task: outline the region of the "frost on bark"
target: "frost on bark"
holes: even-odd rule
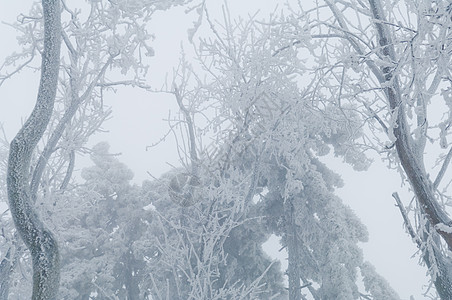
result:
[[[296,253],[299,249],[298,234],[295,222],[295,210],[293,204],[293,197],[284,201],[284,211],[287,218],[286,224],[286,228],[288,260],[288,267],[287,274],[288,272],[289,290],[289,300],[301,300],[301,288],[300,281],[301,275],[299,271],[300,266],[299,266]]]
[[[39,89],[36,104],[30,116],[11,143],[8,163],[7,180],[7,186],[10,210],[17,230],[31,253],[33,264],[33,292],[32,299],[56,299],[59,283],[59,257],[58,246],[53,234],[49,231],[41,220],[32,204],[32,195],[30,189],[30,178],[29,173],[32,154],[38,142],[43,135],[52,114],[56,92],[59,66],[61,25],[60,24],[60,0],[42,0],[44,24],[44,48],[42,53],[41,76]]]
[[[385,95],[389,103],[391,113],[395,115],[396,124],[393,128],[395,139],[395,146],[400,163],[405,172],[418,201],[419,201],[422,213],[426,218],[430,224],[429,229],[432,225],[444,240],[450,251],[452,248],[452,233],[438,229],[438,225],[445,224],[450,227],[452,221],[437,201],[434,192],[434,185],[428,177],[424,169],[422,162],[417,156],[416,144],[411,137],[406,118],[405,106],[402,100],[402,93],[400,88],[399,79],[395,70],[395,66],[391,67],[391,63],[397,60],[391,36],[385,24],[385,20],[384,13],[379,0],[369,0],[370,10],[375,20],[374,25],[377,31],[378,41],[381,51],[382,57],[388,62],[388,66],[383,67],[382,71],[384,78],[381,83],[384,88]],[[432,243],[431,248],[427,246],[423,251],[423,258],[428,266],[435,265],[437,270],[433,270],[433,282],[441,299],[452,299],[452,265],[450,259],[442,254],[436,249],[436,245]]]
[[[329,103],[342,110],[352,107],[364,115],[362,121],[366,128],[366,141],[353,145],[365,151],[375,149],[384,159],[388,158],[388,167],[398,170],[404,182],[408,181],[415,198],[407,207],[399,198],[397,203],[409,233],[417,245],[434,284],[442,299],[452,299],[451,262],[450,251],[452,244],[451,220],[446,210],[450,203],[444,199],[451,199],[447,183],[441,183],[452,156],[452,151],[447,141],[451,122],[450,105],[451,93],[450,80],[446,75],[450,73],[451,54],[449,50],[452,31],[451,7],[449,1],[395,1],[391,2],[379,0],[357,1],[339,1],[323,0],[331,14],[325,13],[325,19],[318,22],[310,32],[313,39],[322,40],[321,47],[312,49],[311,55],[318,60],[317,74],[319,81],[314,90],[315,97],[327,95]],[[435,177],[429,172],[437,167],[439,171]],[[436,112],[445,112],[442,118],[436,118]],[[433,155],[438,157],[434,166],[431,162]],[[318,5],[316,13],[325,11]],[[325,66],[325,62],[329,63],[330,69]],[[358,16],[354,20],[351,15]],[[322,14],[316,16],[322,19]]]
[[[11,250],[9,249],[3,260],[0,263],[0,300],[8,300],[9,287],[10,281],[10,275],[12,267],[11,266]]]

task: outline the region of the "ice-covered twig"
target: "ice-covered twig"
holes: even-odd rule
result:
[[[399,209],[401,213],[403,220],[408,232],[414,241],[415,241],[419,248],[423,245],[421,238],[418,236],[416,232],[412,226],[404,206],[397,192],[392,193],[393,198],[396,200],[397,205],[396,205]]]

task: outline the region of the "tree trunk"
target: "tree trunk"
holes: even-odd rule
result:
[[[32,196],[30,190],[30,164],[33,151],[43,135],[51,117],[53,111],[58,79],[60,48],[61,25],[60,18],[60,0],[42,0],[44,24],[44,48],[42,53],[41,76],[36,105],[32,113],[11,143],[8,163],[7,178],[7,185],[10,210],[17,230],[31,253],[33,265],[33,287],[32,300],[51,300],[56,299],[59,283],[60,272],[59,267],[59,253],[56,239],[44,224],[38,215],[32,203]]]
[[[140,293],[140,289],[138,283],[136,279],[137,275],[137,271],[135,258],[131,249],[130,247],[127,252],[126,254],[125,252],[125,268],[124,273],[125,271],[125,284],[127,291],[127,299],[130,300],[139,299]]]
[[[11,248],[9,248],[7,253],[2,261],[1,260],[0,267],[0,300],[8,300],[10,281],[12,270],[11,257],[10,259],[11,253]]]
[[[293,197],[285,201],[284,205],[284,209],[286,217],[286,239],[288,254],[288,268],[289,296],[289,300],[300,300],[301,298],[300,272],[299,271],[298,256],[297,254],[299,247],[297,232],[295,221],[295,213],[293,203]]]
[[[401,165],[408,178],[409,182],[415,193],[417,199],[420,204],[422,213],[428,220],[431,225],[429,228],[433,231],[435,225],[442,224],[450,226],[452,221],[438,203],[435,197],[433,185],[426,173],[422,162],[418,160],[416,155],[417,151],[416,146],[411,136],[406,119],[404,105],[402,100],[398,77],[394,72],[394,67],[385,66],[382,70],[384,77],[384,82],[382,82],[391,111],[396,117],[397,123],[392,130],[396,138],[395,145]],[[426,264],[430,266],[434,264],[437,266],[437,274],[433,275],[434,283],[438,293],[443,300],[447,300],[452,299],[452,265],[449,258],[433,245],[433,251],[428,250],[428,246],[423,250],[423,258]],[[374,24],[376,29],[383,57],[387,59],[388,63],[395,64],[397,60],[391,36],[388,27],[385,23],[384,15],[380,0],[369,0],[370,8],[374,19],[377,20]],[[452,234],[441,230],[437,230],[448,246],[452,251]]]

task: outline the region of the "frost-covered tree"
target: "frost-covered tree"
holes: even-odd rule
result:
[[[364,150],[374,149],[386,159],[390,167],[398,170],[414,195],[414,200],[407,206],[395,192],[394,195],[409,233],[420,250],[422,259],[428,268],[431,279],[441,299],[450,299],[452,295],[452,262],[450,251],[452,245],[451,220],[449,216],[450,197],[448,190],[450,176],[447,171],[452,154],[448,140],[451,116],[450,109],[450,68],[451,6],[450,1],[386,1],[380,0],[358,1],[335,1],[325,0],[322,5],[311,6],[299,3],[292,6],[294,13],[282,27],[288,29],[285,33],[294,37],[288,46],[302,43],[301,33],[310,40],[311,47],[306,47],[315,72],[316,84],[313,88],[312,99],[321,99],[345,113],[351,110],[360,115],[367,134],[356,146]],[[296,25],[301,19],[303,26]]]
[[[357,243],[368,239],[364,227],[348,207],[344,206],[334,194],[334,187],[340,185],[341,180],[318,159],[333,150],[335,155],[339,156],[359,170],[365,169],[369,162],[360,149],[354,147],[353,142],[362,137],[359,115],[351,109],[343,110],[329,104],[324,96],[313,101],[309,83],[305,86],[309,69],[299,62],[299,47],[310,47],[308,38],[293,45],[293,36],[285,33],[293,25],[278,26],[274,24],[285,24],[285,17],[271,16],[269,20],[231,21],[225,9],[225,20],[219,25],[208,18],[213,37],[201,38],[196,48],[200,66],[206,74],[206,80],[196,71],[196,81],[200,84],[191,90],[185,85],[174,90],[176,98],[185,98],[186,102],[181,108],[186,125],[196,121],[206,126],[187,130],[187,141],[192,136],[196,138],[199,144],[205,144],[204,136],[214,140],[217,148],[195,148],[203,155],[202,164],[207,160],[212,160],[212,165],[220,168],[222,176],[240,182],[239,178],[245,175],[254,186],[250,192],[254,196],[261,188],[268,191],[258,204],[262,210],[258,216],[267,222],[267,233],[275,233],[283,237],[283,243],[289,253],[289,299],[297,300],[305,297],[305,290],[315,299],[339,299],[380,298],[379,290],[385,290],[390,299],[398,299],[397,295],[383,279],[377,283],[378,287],[372,290],[366,286],[360,293],[358,272],[364,264]],[[183,83],[189,82],[190,68],[182,64],[182,70],[178,74]],[[214,110],[210,116],[204,111]],[[191,147],[187,147],[186,153],[190,153]],[[180,97],[182,89],[185,97]],[[252,206],[248,201],[244,205]]]
[[[55,203],[49,214],[61,216],[52,225],[58,228],[57,237],[66,242],[61,246],[62,262],[61,285],[59,297],[71,299],[103,299],[108,298],[131,299],[226,299],[228,295],[234,299],[254,299],[251,292],[259,291],[258,299],[266,299],[284,292],[282,285],[282,275],[278,268],[263,252],[261,245],[269,236],[257,219],[251,218],[242,224],[233,227],[228,236],[223,233],[231,227],[228,214],[229,206],[208,206],[207,198],[191,207],[181,207],[171,200],[171,181],[178,172],[173,172],[151,182],[145,182],[142,189],[128,184],[133,174],[115,155],[108,152],[108,143],[99,143],[93,147],[92,158],[94,166],[83,169],[82,176],[85,181],[82,185],[63,194],[57,194],[47,200]],[[223,219],[207,218],[209,211],[213,214],[223,214]],[[247,242],[238,241],[247,235]],[[209,265],[211,270],[201,270]],[[258,286],[255,281],[262,276]],[[203,294],[209,290],[211,295]],[[207,257],[196,260],[203,255]],[[229,195],[235,194],[227,191]]]
[[[146,23],[155,12],[191,1],[91,1],[80,3],[44,0],[12,25],[20,31],[23,51],[11,56],[1,68],[0,84],[25,69],[41,69],[42,77],[37,104],[29,119],[11,144],[8,174],[9,201],[17,232],[7,225],[0,236],[0,297],[7,297],[9,286],[17,299],[28,297],[14,285],[21,262],[28,259],[15,235],[21,235],[32,254],[34,273],[33,299],[56,299],[59,273],[56,238],[66,242],[61,246],[63,271],[61,297],[87,299],[119,298],[124,299],[272,299],[284,296],[277,266],[262,253],[261,244],[271,233],[279,235],[288,251],[289,299],[374,299],[395,299],[399,297],[362,257],[357,243],[366,240],[366,230],[350,210],[333,194],[340,181],[322,162],[322,156],[332,152],[360,171],[370,164],[363,152],[374,148],[407,178],[416,199],[406,208],[396,192],[394,195],[412,239],[416,242],[441,299],[451,299],[452,273],[452,222],[448,215],[447,168],[452,155],[449,145],[451,82],[449,77],[451,12],[450,1],[336,1],[324,0],[324,4],[289,1],[281,17],[274,14],[265,20],[232,21],[225,6],[223,23],[213,21],[203,0],[197,7],[199,20],[189,32],[198,58],[192,69],[184,62],[177,71],[171,89],[180,108],[180,117],[170,120],[171,130],[182,129],[178,148],[182,167],[140,188],[129,185],[133,173],[108,152],[107,144],[98,144],[91,151],[94,166],[83,171],[84,186],[70,184],[77,152],[88,152],[86,142],[110,114],[103,97],[116,86],[127,85],[149,89],[144,80],[147,69],[145,57],[153,54]],[[432,149],[441,152],[436,163],[440,166],[436,176],[430,176],[427,167],[434,164],[423,155]],[[210,30],[210,37],[193,39],[203,17]],[[435,107],[447,112],[441,116],[429,113]],[[61,36],[63,49],[60,56],[55,43]],[[57,22],[61,12],[62,26],[48,26],[48,22]],[[9,219],[2,214],[0,221],[8,225]],[[365,291],[360,290],[360,277]],[[444,102],[431,100],[442,97]]]
[[[105,119],[109,117],[110,111],[103,98],[117,86],[125,85],[147,88],[144,79],[148,69],[149,57],[155,53],[150,45],[152,37],[146,24],[156,11],[168,9],[173,6],[185,4],[191,1],[161,1],[123,2],[99,1],[80,3],[68,3],[62,0],[62,39],[63,43],[60,67],[59,86],[55,111],[51,120],[51,124],[43,137],[42,150],[38,151],[36,166],[33,170],[32,192],[47,188],[64,189],[67,185],[74,167],[75,152],[84,152],[88,138],[99,129]],[[2,83],[19,72],[36,68],[35,63],[42,47],[42,10],[35,4],[28,14],[22,14],[16,23],[11,24],[20,34],[19,38],[23,49],[9,56],[1,68],[3,74],[0,78]]]
[[[367,241],[367,232],[364,226],[349,207],[343,204],[341,200],[334,194],[334,187],[341,184],[340,178],[314,157],[310,162],[305,164],[306,172],[299,179],[303,184],[303,189],[284,200],[283,196],[288,185],[286,177],[287,173],[286,169],[273,165],[272,172],[264,175],[267,181],[268,192],[261,196],[260,204],[262,208],[262,212],[266,217],[268,229],[282,238],[282,244],[287,249],[288,255],[289,299],[302,299],[302,293],[316,299],[399,299],[398,295],[380,275],[376,274],[371,264],[363,261],[362,252],[357,243]],[[360,290],[362,284],[360,278],[363,278],[364,290]],[[379,277],[377,282],[372,277]],[[373,286],[366,284],[371,281]]]
[[[83,169],[82,177],[85,181],[81,186],[67,193],[55,195],[53,213],[63,217],[53,224],[60,229],[58,237],[67,242],[61,247],[62,257],[62,280],[60,297],[71,299],[103,299],[108,298],[131,299],[145,299],[141,271],[146,261],[135,259],[134,243],[143,238],[143,232],[147,229],[145,212],[142,204],[139,188],[130,185],[133,174],[115,155],[110,153],[108,144],[103,142],[94,146],[91,155],[94,166]]]
[[[279,263],[272,262],[262,249],[262,245],[268,238],[269,234],[264,229],[261,219],[257,217],[257,211],[248,204],[250,213],[244,214],[242,210],[240,221],[234,218],[238,211],[230,198],[226,203],[213,189],[210,193],[218,197],[212,199],[207,194],[190,207],[182,207],[173,201],[168,191],[172,179],[180,170],[175,170],[152,182],[147,183],[142,187],[153,207],[150,211],[153,216],[151,226],[150,238],[143,240],[150,246],[147,250],[148,262],[147,269],[152,297],[158,299],[284,299],[285,292],[282,283],[282,274],[279,268]],[[216,184],[219,193],[235,198],[235,204],[240,203],[235,193]]]
[[[102,103],[105,92],[119,85],[129,85],[145,87],[143,81],[147,68],[145,57],[154,55],[149,43],[152,37],[148,32],[146,26],[153,13],[159,10],[165,10],[175,5],[181,5],[191,1],[154,1],[124,2],[100,1],[80,3],[69,3],[65,1],[57,1],[61,11],[62,24],[59,28],[58,38],[62,38],[63,46],[61,53],[54,62],[60,72],[55,82],[56,100],[54,107],[37,105],[48,110],[46,117],[42,119],[43,123],[49,122],[49,126],[31,126],[45,130],[41,135],[36,135],[36,140],[30,140],[31,144],[29,162],[20,158],[21,163],[29,164],[26,172],[29,177],[29,191],[27,196],[31,198],[30,204],[40,203],[41,212],[48,209],[43,203],[49,203],[48,198],[52,194],[64,192],[70,183],[75,164],[76,152],[86,152],[85,146],[89,137],[100,128],[101,124],[109,115],[109,108]],[[23,49],[8,57],[1,67],[0,85],[18,73],[29,69],[34,70],[40,69],[37,63],[44,59],[47,50],[45,44],[47,11],[43,9],[39,3],[35,3],[29,14],[20,15],[17,22],[11,25],[20,32],[19,40]],[[18,249],[17,241],[11,240],[12,245]],[[123,76],[118,76],[119,70]]]
[[[11,142],[8,162],[7,185],[9,205],[16,229],[30,251],[33,263],[33,290],[32,299],[56,299],[58,290],[60,273],[58,244],[52,232],[48,229],[39,216],[34,205],[30,187],[30,165],[33,153],[37,144],[43,135],[50,120],[53,111],[57,87],[60,56],[61,27],[60,18],[60,0],[42,2],[44,21],[44,45],[42,54],[41,79],[35,108],[17,135]]]
[[[451,84],[449,67],[450,63],[451,7],[450,1],[386,1],[380,0],[358,1],[326,1],[320,2],[288,1],[284,17],[257,23],[268,26],[268,30],[259,28],[260,35],[251,32],[252,25],[243,26],[240,22],[227,24],[221,28],[214,22],[209,22],[216,43],[212,43],[207,39],[201,41],[199,49],[201,64],[217,84],[204,98],[210,101],[228,99],[229,107],[210,105],[219,112],[208,124],[220,131],[233,123],[234,135],[224,129],[222,139],[232,136],[230,148],[242,153],[258,152],[264,146],[271,149],[271,141],[278,140],[282,151],[275,154],[275,158],[291,177],[286,182],[294,192],[304,186],[303,182],[292,179],[301,178],[309,158],[301,156],[299,149],[303,147],[311,148],[316,156],[331,147],[348,162],[365,162],[362,152],[373,149],[380,153],[391,168],[397,169],[416,197],[406,206],[395,192],[394,195],[409,233],[419,248],[421,257],[428,269],[434,286],[441,299],[451,299],[452,262],[450,256],[452,242],[449,193],[450,175],[447,171],[452,154],[449,143]],[[256,132],[272,133],[262,137],[262,145],[250,146]],[[303,93],[287,93],[291,83],[306,88]],[[303,122],[317,127],[314,134],[300,126]],[[297,110],[302,108],[313,116],[297,114]],[[274,139],[280,127],[284,138]],[[276,80],[290,76],[292,81]],[[252,59],[248,53],[256,54],[257,59]],[[280,75],[272,80],[271,73]]]

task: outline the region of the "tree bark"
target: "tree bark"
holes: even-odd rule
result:
[[[286,233],[288,256],[288,269],[289,295],[289,300],[301,300],[301,289],[300,280],[301,276],[299,271],[298,256],[297,254],[299,247],[296,224],[295,223],[295,213],[293,203],[293,198],[285,200],[284,207],[285,214],[287,218],[286,223]]]
[[[11,248],[9,248],[4,258],[0,263],[0,300],[8,300],[10,281],[12,270],[11,257]]]
[[[404,105],[402,101],[398,76],[394,72],[394,67],[385,67],[382,69],[384,77],[384,82],[382,82],[392,115],[393,113],[396,117],[396,124],[392,130],[396,139],[395,144],[400,163],[407,176],[411,186],[421,207],[422,214],[426,217],[431,225],[432,230],[435,230],[435,225],[442,224],[450,226],[452,221],[438,203],[435,196],[433,186],[425,171],[423,164],[416,155],[418,152],[410,134],[406,119]],[[437,264],[438,274],[434,275],[434,283],[438,293],[442,299],[452,299],[452,272],[450,259],[442,254],[437,248],[432,251],[423,249],[424,254],[423,258],[427,265]],[[386,25],[383,11],[380,0],[369,0],[370,9],[375,20],[374,25],[376,29],[383,56],[388,62],[394,64],[397,60],[391,36]],[[439,230],[437,230],[448,246],[449,250],[452,250],[452,234]]]
[[[125,271],[124,269],[125,275],[125,284],[127,291],[127,299],[130,300],[139,299],[140,295],[140,290],[139,285],[136,279],[137,275],[137,271],[135,258],[132,251],[130,245],[128,251],[124,254],[125,256]]]
[[[59,285],[60,272],[59,268],[59,253],[56,239],[39,217],[32,203],[32,196],[30,186],[30,164],[33,151],[43,135],[51,117],[53,111],[58,79],[61,37],[60,0],[42,0],[44,24],[44,47],[42,55],[41,76],[36,104],[30,116],[11,143],[8,163],[7,178],[7,186],[10,210],[17,230],[31,253],[33,265],[33,287],[32,300],[51,300],[56,299]]]

